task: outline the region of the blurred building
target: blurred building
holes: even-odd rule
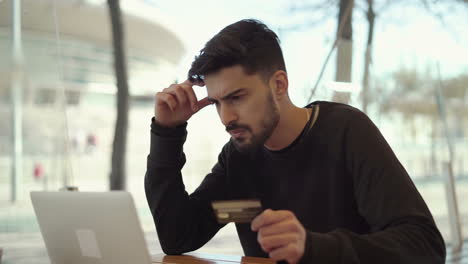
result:
[[[50,180],[52,174],[58,178],[67,173],[67,159],[64,155],[73,151],[80,139],[94,134],[102,145],[108,146],[112,139],[115,116],[115,95],[116,91],[113,58],[111,27],[106,1],[62,0],[21,0],[21,15],[23,66],[24,77],[22,82],[23,142],[25,159],[24,166],[25,182],[29,181],[30,172],[39,159],[46,163],[45,170]],[[150,9],[155,14],[151,18],[139,16],[122,5],[131,105],[150,104],[156,89],[175,81],[175,69],[186,51],[184,43],[169,27],[163,16],[154,7],[138,0],[142,7]],[[5,188],[11,174],[12,132],[12,87],[11,83],[12,65],[12,0],[2,0],[0,4],[0,175],[0,186]],[[2,195],[1,200],[7,199],[7,193],[1,190]]]

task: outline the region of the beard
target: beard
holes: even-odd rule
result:
[[[235,147],[239,152],[249,154],[253,154],[257,152],[264,144],[272,134],[278,123],[280,118],[279,111],[273,99],[273,96],[271,90],[268,90],[265,107],[265,113],[264,117],[261,121],[260,127],[260,131],[258,133],[254,133],[251,127],[247,125],[237,124],[231,124],[226,127],[227,131],[235,129],[243,129],[249,132],[251,136],[250,138],[232,138],[232,141]]]

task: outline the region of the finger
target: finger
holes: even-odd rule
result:
[[[208,100],[208,97],[206,97],[201,100],[197,102],[197,105],[198,111],[202,109],[207,106],[212,104],[212,102]]]
[[[205,86],[205,84],[203,80],[199,79],[191,79],[193,80],[188,79],[182,83],[184,84],[188,84],[192,86],[194,85],[202,87],[203,86]]]
[[[180,85],[178,88],[174,90],[171,94],[175,94],[176,97],[179,104],[183,106],[184,105],[185,105],[188,99],[187,100],[187,96],[184,90]]]
[[[191,105],[193,111],[197,111],[198,109],[197,105],[198,101],[195,93],[192,87],[192,86],[183,84],[185,85],[181,85],[181,86],[185,92],[188,99]]]
[[[258,231],[261,227],[282,221],[283,220],[290,217],[294,217],[293,213],[289,211],[283,210],[274,211],[270,209],[267,209],[259,215],[252,221],[251,226],[252,231]]]
[[[286,260],[289,264],[293,264],[297,263],[300,258],[300,253],[293,244],[288,244],[287,246],[278,248],[270,252],[269,253],[269,257],[274,260],[277,261]]]
[[[179,86],[179,84],[171,84],[170,86],[162,90],[162,92],[166,92],[166,93],[168,92],[172,92],[178,88]]]
[[[180,84],[184,84],[192,86],[196,83],[189,80],[191,79],[188,79],[186,80],[182,83]]]
[[[177,106],[177,102],[173,95],[169,93],[168,93],[161,92],[157,93],[157,103],[158,105],[165,104],[172,110],[170,111],[174,111]]]
[[[264,251],[268,253],[278,248],[286,246],[291,243],[296,243],[299,239],[298,235],[293,233],[288,233],[286,234],[275,235],[267,236],[260,236],[258,237],[258,241]]]
[[[266,236],[285,233],[293,233],[300,232],[301,229],[299,223],[293,218],[286,218],[279,222],[268,225],[265,225],[259,228],[258,232],[260,236]]]

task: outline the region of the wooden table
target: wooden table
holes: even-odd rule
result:
[[[152,262],[159,264],[159,263],[164,264],[241,264],[275,264],[276,262],[270,259],[266,258],[249,257],[237,256],[232,256],[212,254],[192,253],[181,255],[172,255],[158,254],[152,256]]]

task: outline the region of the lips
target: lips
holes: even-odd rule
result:
[[[245,132],[245,130],[243,129],[232,129],[234,130],[230,130],[229,133],[232,137],[237,138],[241,137]]]

